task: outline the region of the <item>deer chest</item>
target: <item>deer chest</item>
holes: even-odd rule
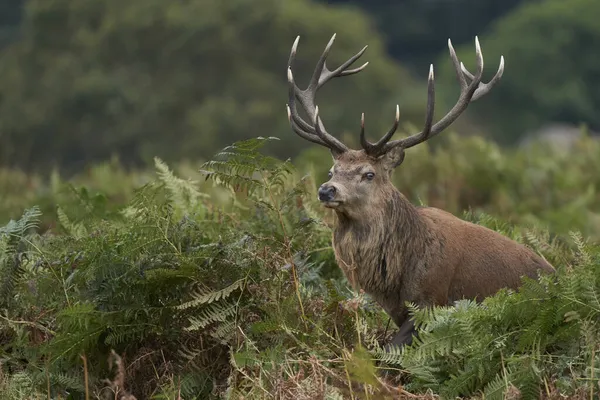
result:
[[[390,258],[384,244],[376,241],[371,242],[358,240],[354,239],[352,235],[348,234],[349,235],[334,237],[333,245],[337,263],[355,290],[363,289],[368,293],[383,291],[389,283],[391,277],[397,275],[398,271],[394,271],[400,266],[390,265]]]

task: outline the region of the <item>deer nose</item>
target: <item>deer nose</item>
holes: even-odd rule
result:
[[[318,193],[318,197],[320,201],[325,202],[331,201],[335,198],[336,190],[334,186],[327,185],[323,185],[319,188]]]

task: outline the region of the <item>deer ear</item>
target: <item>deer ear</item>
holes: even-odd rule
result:
[[[387,152],[381,157],[381,161],[382,161],[386,169],[390,171],[397,167],[403,162],[405,155],[404,148],[398,146],[393,148]]]

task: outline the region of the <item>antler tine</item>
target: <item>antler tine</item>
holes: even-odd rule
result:
[[[462,74],[460,66],[463,64],[459,61],[454,48],[452,44],[450,37],[448,40],[448,46],[451,59],[455,69],[455,72],[461,88],[461,92],[467,88],[468,86],[464,75]]]
[[[315,134],[312,127],[298,116],[296,102],[296,93],[297,87],[294,83],[293,75],[290,69],[288,67],[289,96],[289,101],[286,106],[288,119],[293,130],[295,132],[301,137],[307,140],[327,147],[328,145],[320,138]]]
[[[432,126],[435,96],[433,70],[431,66],[428,82],[428,97],[426,122],[423,131],[404,139],[389,142],[383,147],[383,152],[390,151],[393,147],[400,146],[404,148],[409,148],[421,143],[433,137],[441,132],[455,121],[467,108],[469,104],[487,94],[500,79],[504,70],[504,58],[501,57],[499,69],[491,81],[486,84],[481,82],[483,73],[484,63],[483,56],[478,38],[479,37],[475,37],[475,42],[477,62],[477,70],[474,75],[469,72],[459,60],[452,45],[451,40],[447,41],[451,58],[454,65],[461,89],[459,98],[454,106],[445,116]],[[469,84],[467,78],[472,81]]]
[[[331,139],[336,139],[329,135],[321,129],[322,124],[318,124],[319,118],[319,108],[317,105],[315,108],[315,116],[313,121],[315,128],[316,133],[318,137],[330,147],[333,148],[336,146],[336,142]]]
[[[504,57],[501,55],[499,67],[496,73],[492,79],[487,83],[480,82],[472,97],[472,101],[475,101],[483,96],[489,92],[493,87],[501,78],[503,74],[504,70]],[[464,66],[461,62],[461,70],[469,79],[474,80],[475,78]]]
[[[397,104],[396,111],[396,118],[393,126],[379,141],[374,144],[367,142],[364,138],[364,122],[361,131],[361,143],[366,152],[371,155],[376,157],[388,151],[392,148],[398,145],[398,141],[389,142],[397,128],[399,123],[399,107]],[[418,134],[419,140],[427,140],[428,136],[430,135],[433,121],[435,102],[435,98],[434,75],[433,64],[431,64],[428,79],[428,90],[426,114],[424,129]]]
[[[288,98],[288,103],[286,107],[289,121],[293,130],[301,137],[314,143],[327,146],[319,137],[315,135],[313,127],[300,118],[297,111],[296,98],[301,91],[295,83],[292,71],[293,62],[294,63],[300,36],[297,36],[292,46],[288,62],[287,76],[289,89]]]
[[[381,154],[383,149],[386,144],[391,138],[396,131],[398,127],[399,123],[399,105],[396,105],[396,111],[395,118],[394,122],[392,126],[388,131],[380,140],[375,143],[371,143],[366,140],[365,133],[364,113],[362,114],[361,121],[361,127],[360,138],[361,144],[366,153],[373,156],[377,156]]]
[[[415,140],[418,140],[420,142],[426,141],[429,137],[431,133],[435,108],[435,88],[434,71],[433,64],[431,64],[429,73],[428,78],[428,89],[426,115],[424,127],[422,131],[417,135],[415,135]],[[389,148],[395,147],[399,141],[391,142],[386,146]]]
[[[372,144],[366,140],[365,133],[365,116],[364,111],[361,115],[361,124],[360,139],[361,145],[365,150],[368,153],[372,146]]]
[[[326,145],[325,143],[312,132],[312,127],[298,116],[296,101],[297,94],[300,90],[295,83],[291,68],[294,63],[300,36],[297,36],[293,44],[288,61],[287,79],[289,88],[288,99],[288,103],[286,106],[288,118],[292,128],[298,135],[305,139],[317,144]]]
[[[349,149],[340,141],[327,132],[318,114],[318,108],[315,104],[316,92],[328,81],[335,77],[346,76],[360,72],[369,64],[367,63],[358,68],[352,69],[348,69],[366,50],[366,46],[336,69],[332,71],[326,67],[326,60],[335,39],[336,35],[334,34],[326,46],[324,51],[318,61],[308,86],[305,90],[300,89],[294,82],[293,74],[291,69],[296,55],[299,38],[298,36],[293,44],[288,63],[288,73],[289,95],[288,106],[289,112],[288,117],[294,131],[300,136],[312,142],[317,143],[329,148],[333,151],[339,153],[343,153]],[[308,115],[312,125],[307,122],[300,117],[297,110],[296,102],[297,100]]]
[[[308,86],[310,88],[317,88],[324,73],[327,69],[325,64],[331,48],[335,39],[336,34],[334,33],[324,50],[316,65],[312,76]],[[321,85],[325,83],[326,82],[322,82]]]
[[[289,105],[286,105],[288,120],[293,130],[302,138],[314,143],[322,145],[328,147],[328,145],[322,141],[319,137],[301,128],[293,119],[291,110]]]
[[[426,114],[426,119],[423,131],[422,132],[424,139],[426,140],[431,132],[432,127],[435,108],[435,88],[434,67],[431,63],[428,78],[428,90]]]

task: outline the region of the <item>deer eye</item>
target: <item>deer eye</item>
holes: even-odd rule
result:
[[[330,170],[328,173],[328,177],[331,178],[332,178],[333,174]]]
[[[376,175],[372,172],[368,172],[364,174],[364,178],[366,178],[368,180],[372,180],[375,176]]]

